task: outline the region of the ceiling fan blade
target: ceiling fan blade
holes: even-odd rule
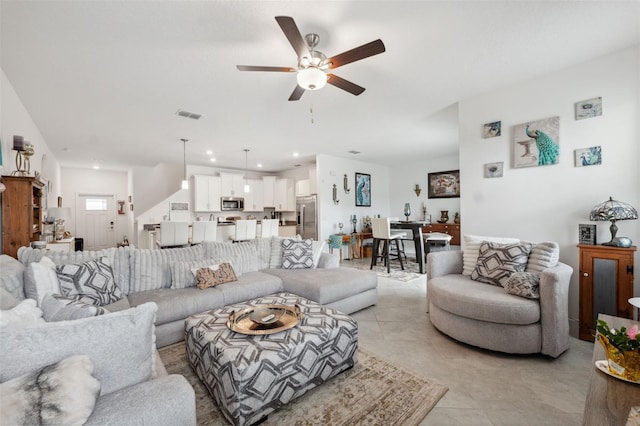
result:
[[[297,26],[293,18],[285,16],[276,16],[275,18],[287,38],[294,49],[299,59],[300,58],[305,57],[310,58],[310,53],[308,47]]]
[[[256,66],[236,65],[237,69],[241,71],[257,71],[280,72],[294,72],[298,71],[294,68],[286,67],[260,66]]]
[[[364,92],[366,89],[356,84],[337,76],[333,74],[327,74],[328,79],[327,83],[346,91],[353,94],[357,96]]]
[[[363,45],[329,58],[326,62],[330,63],[329,68],[332,69],[375,55],[385,52],[385,47],[383,43],[380,39],[379,39]]]
[[[298,85],[296,87],[290,96],[288,100],[291,101],[295,101],[299,100],[305,91],[305,89]]]

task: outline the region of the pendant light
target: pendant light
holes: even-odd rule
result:
[[[250,187],[248,183],[247,177],[248,169],[248,155],[249,149],[244,149],[245,155],[245,167],[244,186],[244,193],[249,193],[250,191]]]
[[[187,178],[186,163],[186,143],[189,139],[180,139],[183,143],[183,161],[184,179],[182,180],[181,187],[183,189],[189,189],[189,186]]]

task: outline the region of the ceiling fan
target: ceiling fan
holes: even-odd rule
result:
[[[297,73],[297,85],[288,100],[295,101],[300,99],[305,90],[319,90],[328,83],[357,96],[364,92],[365,88],[326,71],[332,69],[385,52],[385,46],[380,39],[371,42],[328,58],[322,52],[315,50],[320,38],[317,34],[308,34],[303,38],[293,18],[285,16],[276,16],[276,20],[297,54],[298,68],[286,67],[236,65],[239,71],[293,72]]]

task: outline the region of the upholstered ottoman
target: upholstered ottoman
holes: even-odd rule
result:
[[[227,419],[234,425],[252,424],[262,419],[275,410],[341,372],[353,366],[357,361],[357,322],[347,315],[291,293],[280,293],[237,304],[231,305],[189,317],[185,322],[187,356],[191,366],[208,390]],[[265,304],[299,305],[304,317],[297,326],[288,330],[268,335],[246,335],[233,332],[226,327],[230,312]]]

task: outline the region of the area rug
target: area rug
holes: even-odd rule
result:
[[[421,378],[394,365],[378,358],[360,349],[358,353],[358,362],[355,367],[342,373],[269,415],[263,425],[418,425],[446,392],[447,388],[430,380]],[[159,350],[160,356],[169,374],[181,374],[186,378],[195,390],[196,400],[197,424],[201,426],[208,425],[224,425],[228,423],[203,385],[189,366],[186,356],[184,341]]]
[[[408,258],[407,262],[403,262],[405,269],[401,270],[398,260],[391,260],[390,272],[388,274],[386,266],[380,263],[372,268],[374,270],[379,277],[384,277],[403,282],[409,282],[420,278],[425,279],[426,275],[419,273],[419,266],[415,259],[416,258]],[[343,262],[341,266],[365,270],[370,270],[370,263]]]

